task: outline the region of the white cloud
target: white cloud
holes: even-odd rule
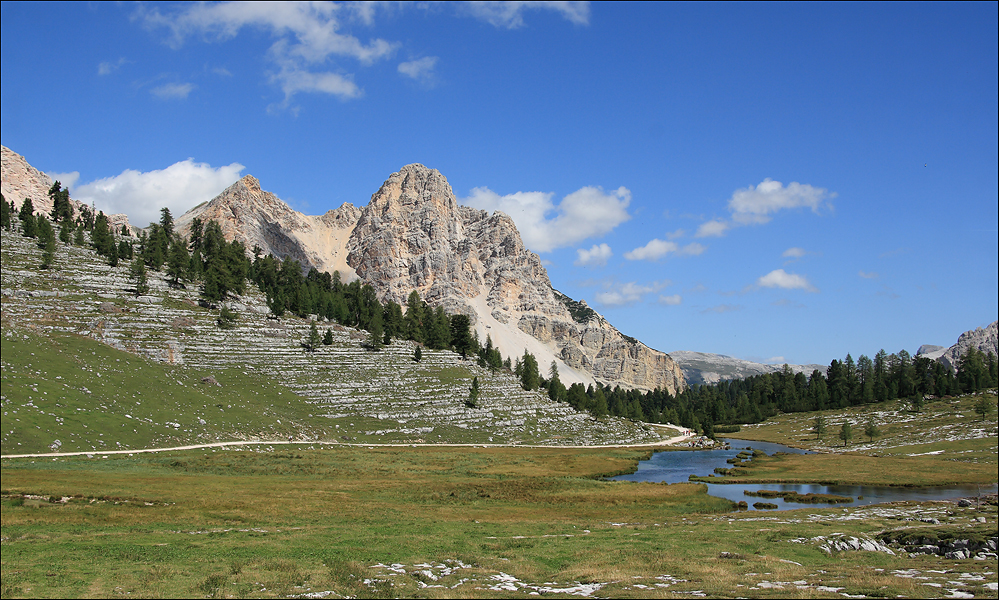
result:
[[[791,247],[786,250],[782,253],[782,257],[787,258],[799,258],[804,257],[808,252],[799,247]]]
[[[631,192],[624,186],[607,193],[600,187],[586,186],[566,196],[557,206],[552,201],[553,193],[537,192],[519,192],[502,196],[482,186],[472,189],[469,197],[462,200],[463,204],[476,208],[489,211],[499,210],[509,215],[514,221],[527,247],[536,252],[542,253],[561,247],[574,245],[588,238],[602,236],[630,218],[626,210],[631,200]],[[551,218],[545,216],[552,212],[556,214]]]
[[[642,260],[657,261],[669,254],[676,254],[690,256],[700,255],[706,248],[702,245],[698,243],[691,243],[680,247],[677,243],[670,241],[665,241],[658,239],[653,239],[644,246],[636,248],[631,251],[624,254],[625,258],[629,260]]]
[[[817,292],[818,290],[812,286],[804,276],[788,273],[782,269],[778,269],[772,271],[766,275],[761,277],[757,281],[757,285],[762,287],[773,288],[786,289],[790,290],[795,289],[800,289],[810,292]]]
[[[598,304],[611,307],[631,305],[641,301],[645,295],[656,292],[666,285],[658,282],[648,285],[640,285],[635,282],[629,282],[611,287],[595,294],[595,299]]]
[[[836,194],[830,194],[828,190],[794,182],[785,187],[782,183],[767,178],[756,187],[752,186],[736,191],[729,202],[729,208],[732,213],[733,221],[741,225],[767,223],[772,219],[771,214],[781,210],[802,207],[807,207],[817,213],[827,199],[834,198]]]
[[[80,174],[77,170],[73,172],[63,173],[51,172],[47,172],[46,175],[51,178],[53,182],[58,181],[63,188],[72,189],[79,179]],[[75,194],[72,195],[75,199]]]
[[[141,227],[159,220],[161,208],[168,207],[175,218],[198,204],[211,199],[237,180],[245,166],[235,163],[217,168],[188,159],[159,170],[145,172],[127,170],[116,176],[101,179],[82,185],[73,191],[74,198],[88,204],[93,203],[106,214],[126,213],[132,224]]]
[[[279,84],[285,95],[286,105],[292,96],[300,92],[320,92],[339,97],[343,100],[357,98],[363,95],[361,89],[348,77],[329,72],[315,72],[289,67],[271,76],[271,81]]]
[[[589,2],[543,2],[515,1],[507,2],[485,1],[483,2],[469,2],[464,5],[466,11],[474,17],[498,27],[512,29],[524,26],[523,13],[526,9],[544,9],[553,10],[559,13],[567,20],[577,25],[589,25]]]
[[[328,63],[331,57],[347,57],[366,65],[390,57],[396,50],[399,44],[381,39],[370,40],[367,44],[341,31],[343,20],[357,20],[367,24],[373,22],[372,7],[359,3],[338,4],[328,3],[277,3],[232,2],[228,3],[183,5],[182,9],[163,13],[157,8],[150,10],[140,8],[135,15],[151,28],[165,27],[172,32],[172,46],[179,47],[189,37],[199,35],[209,40],[224,41],[236,37],[241,29],[250,27],[264,30],[276,39],[268,52],[268,57],[278,68],[278,72],[270,77],[271,81],[280,85],[287,105],[293,95],[300,92],[319,92],[347,99],[360,97],[361,93],[349,74],[342,74],[318,67]]]
[[[185,99],[195,87],[192,83],[169,83],[150,89],[151,93],[161,99]]]
[[[668,296],[660,295],[657,303],[668,306],[674,306],[682,304],[682,297],[678,294],[674,294]]]
[[[829,201],[838,195],[826,189],[796,182],[792,182],[785,187],[781,182],[767,178],[758,185],[736,190],[727,204],[732,218],[728,221],[717,219],[701,224],[696,237],[722,236],[732,227],[764,224],[769,222],[775,213],[782,210],[805,207],[809,208],[817,214],[822,207],[832,208]]]
[[[868,279],[877,279],[880,275],[876,272],[866,272],[862,270],[857,273],[861,278]]]
[[[573,263],[577,266],[602,266],[606,265],[607,261],[612,255],[612,251],[608,244],[604,243],[592,246],[589,250],[583,249],[577,249],[577,260]]]
[[[116,71],[122,66],[128,62],[125,58],[121,57],[115,62],[103,61],[98,66],[98,75],[103,76],[109,75]]]
[[[725,235],[725,234],[731,226],[728,222],[717,219],[700,224],[694,237],[720,237]]]
[[[702,254],[706,249],[706,247],[696,242],[692,242],[683,246],[680,250],[680,254],[690,256],[696,256]]]
[[[400,63],[397,68],[399,73],[422,83],[427,84],[433,81],[435,67],[439,57],[433,56],[431,57],[424,57],[416,60]]]
[[[644,246],[632,250],[624,254],[624,257],[629,260],[648,260],[653,261],[658,260],[668,254],[677,252],[679,246],[674,242],[657,239],[653,239]]]

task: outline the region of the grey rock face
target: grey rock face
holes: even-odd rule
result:
[[[961,334],[956,344],[948,348],[937,360],[942,363],[954,369],[958,367],[962,355],[970,348],[974,348],[982,352],[999,355],[999,321],[996,321],[984,328],[980,327]]]
[[[564,383],[601,383],[648,390],[660,388],[675,394],[685,388],[683,374],[669,356],[624,336],[595,312],[584,324],[574,321],[559,293],[555,292],[539,257],[524,246],[513,220],[501,212],[489,213],[459,205],[450,185],[440,172],[415,163],[390,176],[362,209],[347,203],[321,216],[303,216],[269,192],[263,191],[256,179],[248,175],[211,201],[177,218],[176,227],[183,235],[189,232],[194,217],[218,221],[227,239],[240,239],[249,251],[255,246],[280,258],[292,258],[321,271],[339,270],[345,282],[357,277],[373,286],[382,301],[392,300],[404,306],[409,293],[415,289],[428,304],[443,306],[447,312],[469,315],[483,342],[488,334],[507,356],[518,356],[529,350],[545,369],[555,360]]]

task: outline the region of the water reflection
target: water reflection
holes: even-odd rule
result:
[[[906,500],[923,501],[938,500],[997,492],[997,485],[985,486],[968,485],[944,487],[907,488],[884,486],[830,485],[806,484],[708,484],[708,494],[735,502],[746,501],[753,511],[752,504],[759,501],[777,504],[777,510],[791,510],[810,506],[821,507],[831,506],[825,504],[812,505],[786,502],[782,499],[769,499],[746,496],[743,491],[773,490],[835,495],[852,497],[854,502],[832,506],[859,506],[877,503]],[[781,452],[804,454],[810,452],[773,443],[733,439],[729,438],[731,449],[657,452],[648,460],[640,462],[635,473],[614,477],[613,480],[675,483],[688,481],[690,474],[706,476],[712,473],[716,467],[727,468],[733,466],[726,462],[748,447],[771,454]]]

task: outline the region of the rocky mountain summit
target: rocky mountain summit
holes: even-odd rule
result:
[[[961,356],[970,348],[974,348],[984,353],[991,353],[999,356],[999,321],[995,321],[984,328],[980,327],[962,333],[955,344],[946,348],[938,346],[922,345],[916,356],[925,356],[931,359],[936,360],[953,369],[958,367]]]
[[[25,199],[31,199],[36,214],[40,213],[48,216],[53,209],[53,202],[48,193],[54,182],[49,176],[30,165],[24,157],[4,146],[0,146],[0,190],[7,202],[14,201],[15,210],[19,209]],[[123,225],[129,230],[134,230],[125,214],[118,213],[107,216],[110,224],[118,231]],[[79,215],[84,204],[70,197],[75,214]]]
[[[554,290],[539,257],[524,246],[512,218],[500,212],[490,213],[459,205],[447,180],[439,171],[414,163],[389,176],[364,208],[346,204],[319,217],[300,214],[270,192],[263,191],[255,177],[246,176],[208,203],[198,206],[176,220],[179,231],[186,233],[195,217],[218,220],[227,239],[241,239],[250,250],[255,245],[279,258],[292,258],[321,271],[339,270],[344,281],[358,277],[373,286],[382,301],[393,300],[402,304],[413,289],[431,305],[443,305],[448,312],[468,314],[482,342],[488,334],[506,356],[519,356],[526,350],[534,354],[543,368],[555,360],[563,382],[599,383],[645,390],[660,388],[675,394],[685,388],[682,371],[670,357],[620,333],[600,315]]]

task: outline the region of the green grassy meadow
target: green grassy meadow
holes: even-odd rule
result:
[[[884,530],[911,526],[918,516],[932,515],[967,534],[995,535],[996,507],[961,509],[952,504],[832,509],[811,507],[775,514],[733,512],[727,501],[707,496],[703,485],[608,482],[599,475],[630,470],[646,453],[638,449],[439,448],[290,447],[274,451],[227,450],[174,452],[154,455],[3,460],[2,597],[282,597],[321,593],[326,597],[506,597],[574,590],[600,597],[689,597],[697,592],[722,597],[842,597],[839,592],[880,596],[926,596],[926,581],[963,581],[959,589],[981,595],[984,583],[997,581],[994,563],[865,552],[825,553],[818,542],[800,541],[822,535],[871,537]],[[924,580],[901,576],[913,568],[931,578]]]

